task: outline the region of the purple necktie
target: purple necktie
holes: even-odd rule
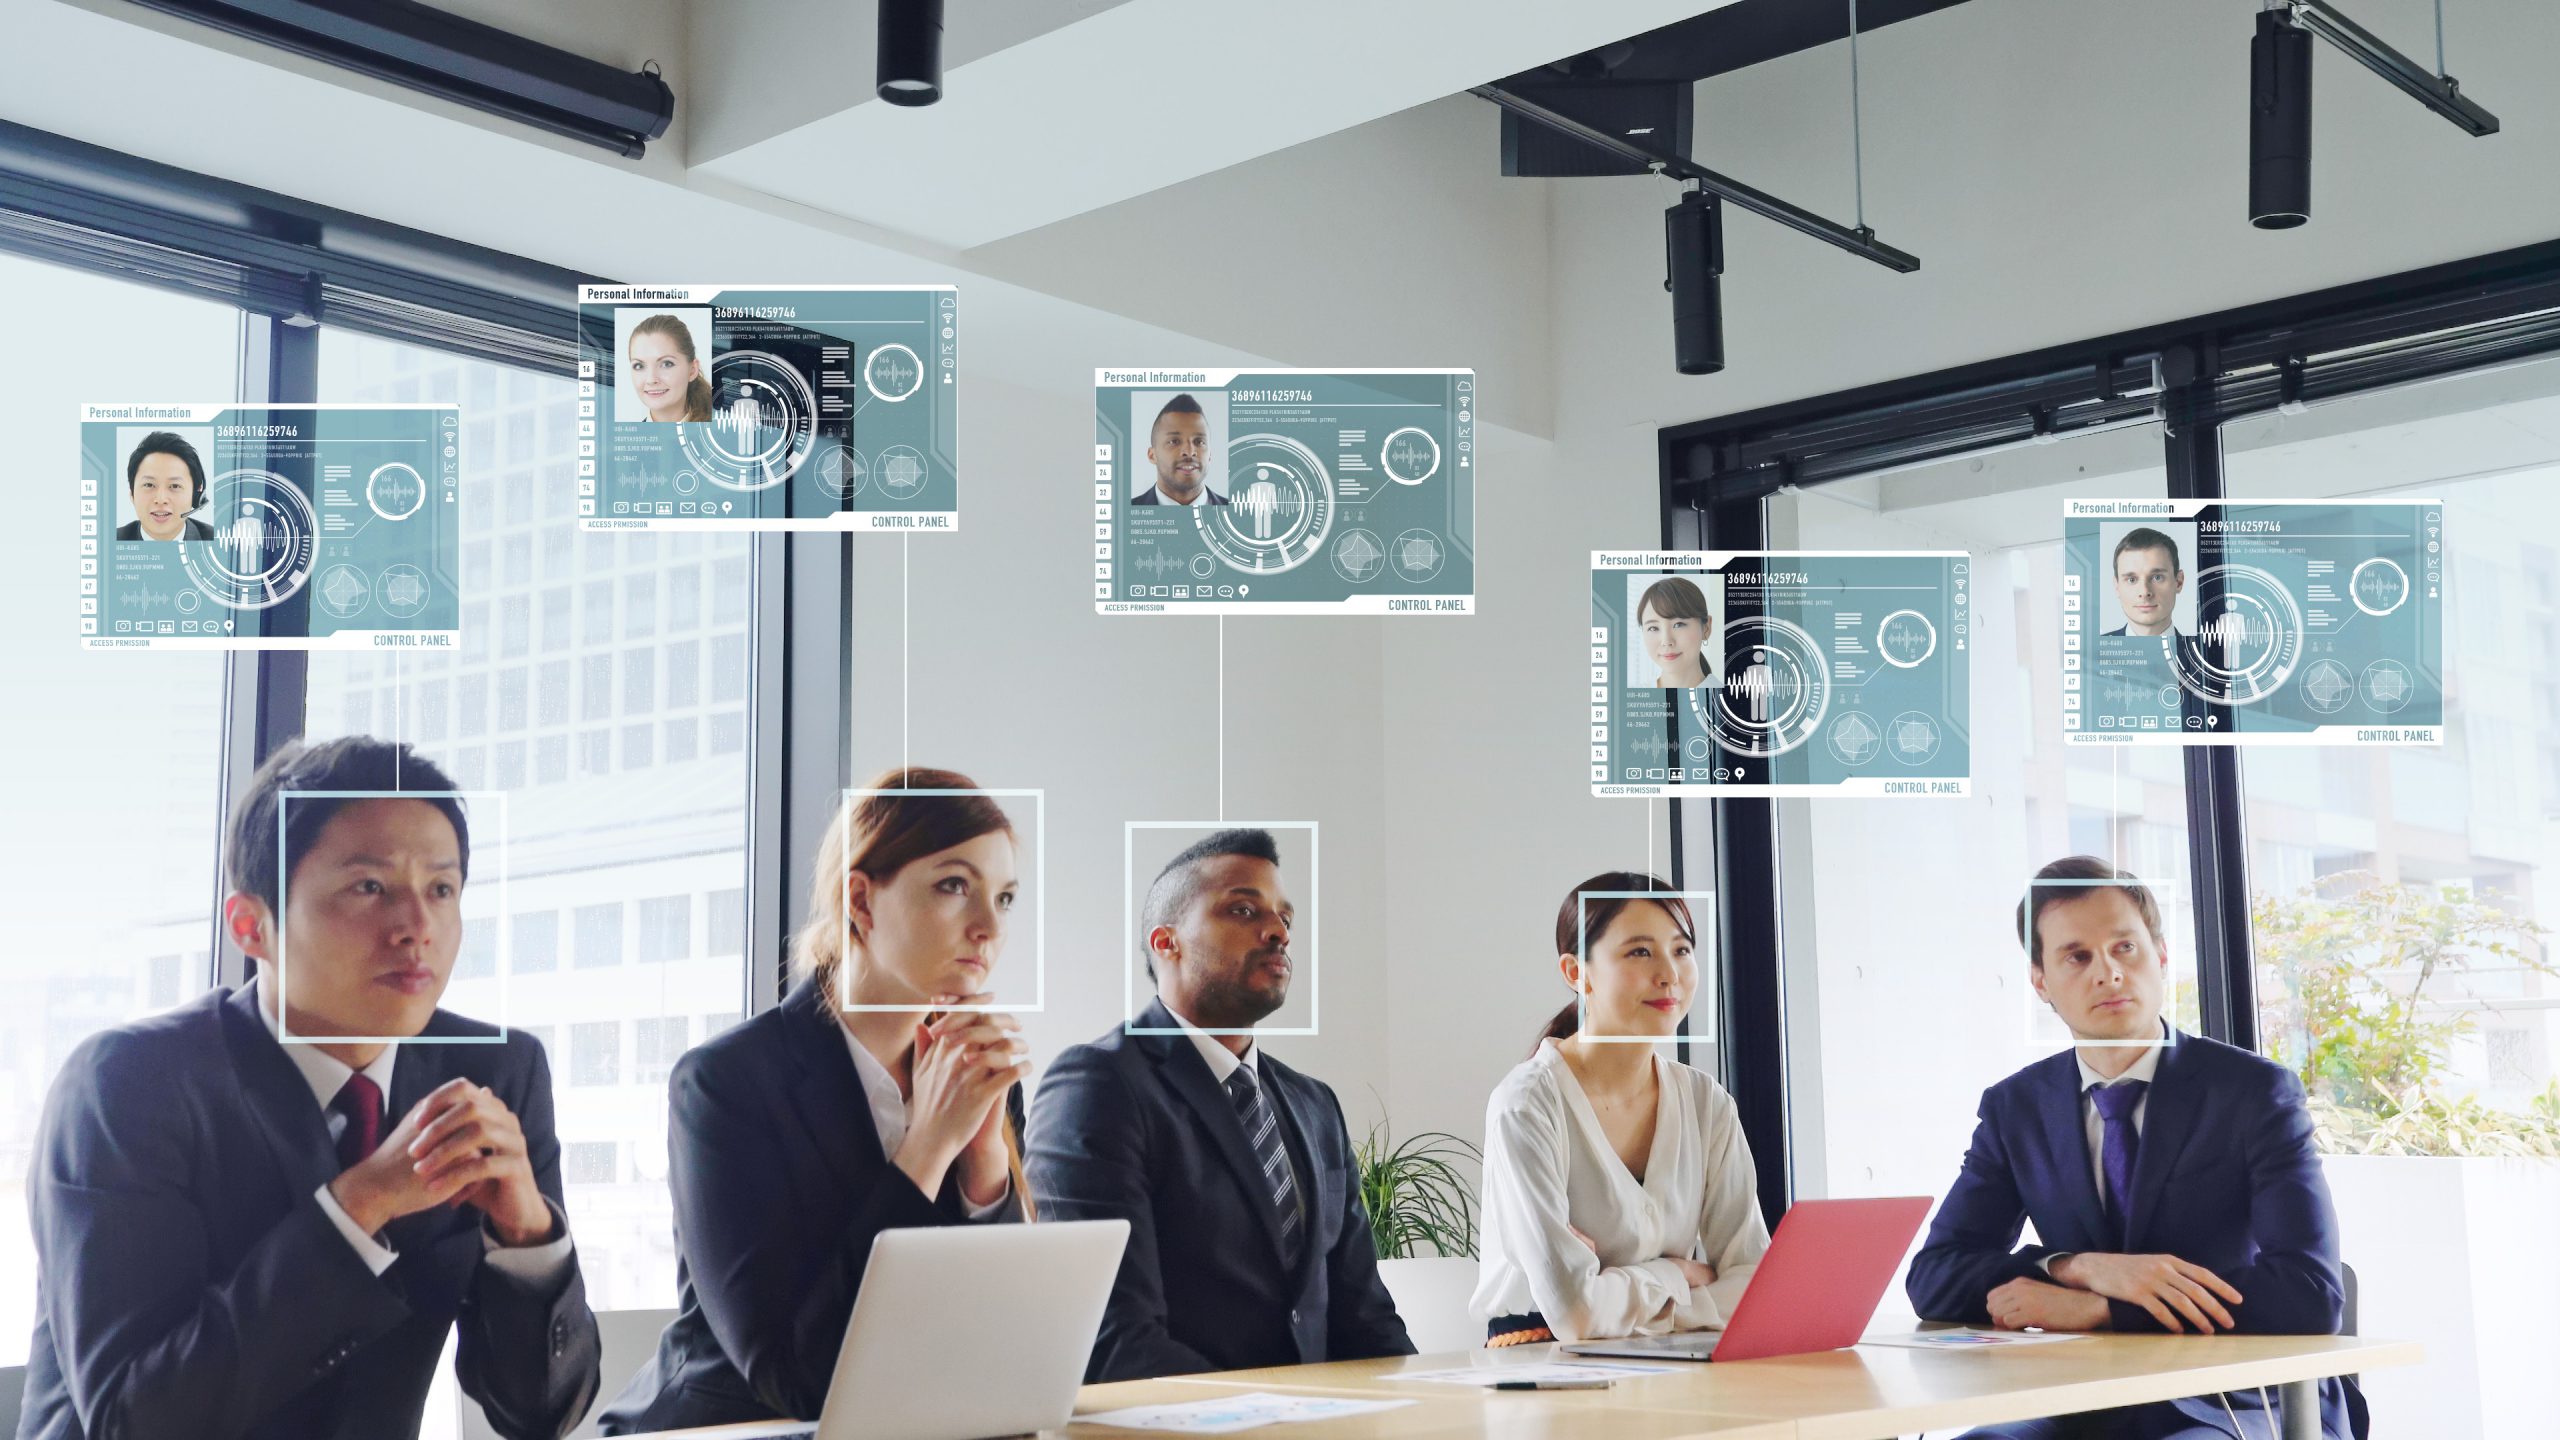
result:
[[[383,1098],[381,1090],[370,1078],[359,1072],[349,1076],[329,1108],[346,1118],[347,1123],[337,1140],[337,1159],[343,1171],[369,1156],[380,1145]]]
[[[2137,1080],[2094,1086],[2088,1092],[2104,1123],[2099,1161],[2106,1186],[2108,1211],[2118,1227],[2120,1244],[2131,1244],[2128,1210],[2139,1142],[2134,1113],[2148,1084]]]

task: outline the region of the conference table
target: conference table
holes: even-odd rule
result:
[[[1078,1416],[1255,1393],[1415,1402],[1398,1408],[1239,1432],[1280,1440],[1686,1440],[1870,1440],[2226,1391],[2285,1389],[2286,1440],[2318,1440],[2317,1382],[2322,1378],[2420,1362],[2417,1342],[2330,1336],[2240,1336],[2096,1335],[2059,1342],[1966,1350],[1917,1350],[1865,1344],[1852,1349],[1732,1363],[1671,1362],[1667,1372],[1622,1378],[1606,1390],[1510,1392],[1398,1377],[1418,1372],[1534,1365],[1566,1359],[1548,1345],[1207,1374],[1085,1386],[1074,1405]],[[1166,1432],[1079,1423],[1057,1434],[1076,1440],[1119,1440]],[[771,1431],[756,1425],[668,1432],[666,1436],[746,1437]]]

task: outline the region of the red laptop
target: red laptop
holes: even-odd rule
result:
[[[1724,1330],[1565,1344],[1561,1353],[1585,1357],[1730,1361],[1824,1351],[1857,1343],[1933,1202],[1927,1196],[1799,1201],[1787,1211]]]

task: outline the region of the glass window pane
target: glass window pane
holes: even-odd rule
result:
[[[509,790],[508,915],[498,916],[494,888],[481,898],[505,924],[508,1015],[498,1016],[493,982],[457,982],[446,1003],[456,1010],[560,1038],[553,1060],[569,1202],[591,1302],[605,1310],[664,1306],[673,1292],[672,1217],[665,1189],[665,1074],[623,1064],[626,1028],[659,1022],[647,1042],[662,1049],[693,1017],[736,1008],[746,986],[736,943],[709,957],[688,933],[693,914],[744,883],[746,772],[742,751],[626,749],[625,763],[651,766],[637,785],[617,774],[615,739],[626,724],[653,736],[665,721],[656,671],[667,616],[656,590],[673,557],[659,547],[576,533],[570,512],[537,491],[575,486],[574,474],[543,448],[576,433],[575,382],[520,372],[399,343],[323,330],[321,400],[379,399],[399,376],[488,400],[464,425],[466,527],[494,551],[458,654],[402,657],[398,689],[369,655],[314,654],[310,668],[310,731],[325,736],[354,714],[349,695],[372,695],[360,718],[387,735],[396,708],[413,716],[400,730],[439,762],[477,768]],[[729,623],[686,628],[685,639],[729,641],[731,697],[682,712],[698,722],[724,716],[744,731],[748,606]],[[748,540],[707,535],[687,565],[732,561],[747,585]],[[471,700],[482,729],[467,748],[449,742],[456,692]],[[682,906],[686,936],[672,942],[672,906]],[[645,970],[626,967],[626,955],[662,955]],[[704,671],[695,684],[708,691],[721,677]]]
[[[25,1180],[44,1100],[65,1057],[89,1034],[188,999],[211,985],[224,656],[210,652],[86,652],[73,643],[68,543],[55,541],[55,517],[73,513],[62,478],[79,474],[77,405],[105,401],[209,401],[235,398],[241,317],[230,308],[0,253],[0,289],[13,297],[12,327],[41,341],[41,362],[11,366],[11,406],[23,417],[22,509],[46,544],[0,574],[0,595],[17,621],[0,634],[0,670],[12,701],[0,715],[0,785],[10,822],[0,826],[0,902],[18,921],[10,950],[8,1012],[0,1024],[0,1365],[23,1365],[37,1299]]]

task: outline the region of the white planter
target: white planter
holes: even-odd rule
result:
[[[2560,1310],[2550,1298],[2560,1290],[2560,1161],[2330,1156],[2323,1162],[2341,1220],[2344,1258],[2359,1278],[2358,1329],[2367,1336],[2418,1339],[2427,1348],[2423,1365],[2373,1371],[2360,1382],[2373,1408],[2375,1435],[2476,1436],[2484,1440],[2546,1440],[2560,1405]]]
[[[1379,1261],[1381,1276],[1418,1352],[1428,1354],[1481,1349],[1485,1335],[1484,1325],[1470,1317],[1468,1308],[1477,1280],[1478,1261],[1464,1257],[1430,1257]]]

